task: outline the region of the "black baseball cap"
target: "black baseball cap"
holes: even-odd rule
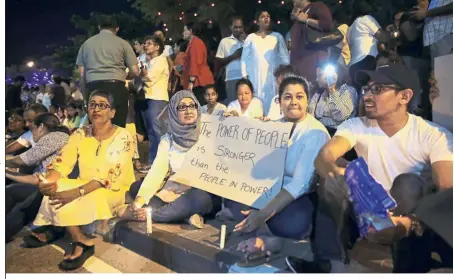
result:
[[[368,81],[373,81],[378,84],[395,85],[404,89],[411,89],[414,95],[419,94],[421,90],[419,78],[416,71],[407,67],[400,63],[392,63],[394,64],[384,65],[379,67],[374,71],[365,71],[367,70],[359,71],[355,76],[355,81],[362,86],[367,85]]]

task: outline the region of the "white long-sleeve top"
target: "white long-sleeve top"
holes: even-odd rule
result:
[[[158,148],[157,155],[150,169],[141,186],[137,196],[143,197],[146,203],[155,195],[162,199],[165,202],[171,202],[173,201],[188,188],[183,185],[175,183],[168,183],[163,185],[164,180],[169,172],[174,173],[180,169],[183,163],[188,150],[179,146],[179,145],[172,141],[169,132],[162,137]]]
[[[255,95],[263,101],[264,105],[265,113],[268,113],[271,100],[275,95],[275,82],[274,73],[275,69],[281,65],[288,65],[290,62],[289,54],[287,46],[283,37],[280,33],[272,32],[264,38],[253,33],[248,36],[244,43],[241,61],[242,76],[244,77],[248,76],[254,87]]]
[[[238,112],[239,116],[251,118],[254,118],[263,117],[264,115],[263,103],[262,100],[256,97],[253,97],[253,98],[248,106],[248,107],[244,113],[242,111],[241,106],[238,100],[233,100],[235,101],[230,102],[227,108],[227,111],[234,111]]]

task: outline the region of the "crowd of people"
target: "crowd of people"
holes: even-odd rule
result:
[[[6,240],[11,241],[16,233],[31,221],[37,227],[23,241],[30,247],[41,247],[69,234],[73,241],[71,251],[67,251],[59,267],[65,270],[78,269],[94,252],[94,243],[87,235],[87,225],[97,224],[99,232],[113,216],[126,220],[145,221],[148,207],[153,209],[152,221],[163,223],[187,222],[200,230],[208,218],[237,221],[234,232],[251,233],[252,237],[240,243],[238,249],[248,254],[265,252],[263,261],[282,250],[282,238],[311,239],[314,262],[287,256],[286,264],[295,273],[344,272],[349,263],[348,252],[359,238],[358,227],[344,177],[345,167],[360,156],[368,163],[370,173],[396,201],[398,206],[389,214],[395,227],[381,231],[370,230],[368,240],[391,246],[395,272],[429,272],[431,252],[438,251],[443,262],[452,267],[452,239],[417,213],[421,202],[439,193],[452,195],[453,177],[452,132],[431,122],[430,102],[440,94],[432,75],[434,58],[452,53],[452,0],[417,1],[415,8],[395,13],[393,26],[382,27],[373,16],[374,8],[367,0],[356,0],[350,22],[343,13],[333,15],[323,1],[294,0],[291,18],[295,23],[285,38],[273,30],[271,12],[261,11],[256,14],[257,31],[246,35],[242,17],[233,17],[230,26],[231,35],[220,41],[216,53],[212,53],[203,38],[199,23],[188,22],[182,31],[182,39],[171,46],[161,30],[130,43],[117,36],[119,25],[111,18],[99,23],[100,33],[90,38],[81,46],[76,61],[81,78],[77,83],[58,77],[53,78],[54,84],[30,89],[24,86],[25,78],[18,76],[7,93],[6,106],[8,117],[6,158]],[[245,117],[265,122],[274,121],[293,123],[285,164],[282,190],[263,209],[258,210],[169,179],[182,167],[187,153],[198,141],[202,114],[230,117]],[[148,158],[139,158],[138,143],[148,138],[149,144]],[[135,181],[134,171],[148,175],[143,180]],[[452,207],[452,199],[444,206]]]

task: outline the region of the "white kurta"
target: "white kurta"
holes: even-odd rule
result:
[[[273,74],[276,68],[280,65],[287,65],[290,63],[288,50],[283,37],[280,33],[272,32],[264,38],[253,33],[246,38],[244,45],[241,59],[242,73],[243,77],[248,76],[254,87],[255,94],[254,95],[263,100],[265,114],[268,114],[272,98],[274,97],[276,88],[274,75]]]
[[[233,101],[228,105],[227,109],[229,112],[234,110],[238,112],[239,116],[251,118],[256,118],[265,116],[264,115],[263,104],[261,100],[256,97],[254,97],[251,101],[248,107],[244,113],[242,111],[241,106],[238,100]]]

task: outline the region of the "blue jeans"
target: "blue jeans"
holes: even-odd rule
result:
[[[300,240],[309,237],[314,213],[314,202],[315,194],[314,193],[300,197],[295,200],[274,216],[267,221],[267,225],[272,234],[276,236]],[[226,208],[230,209],[236,221],[241,221],[246,217],[240,212],[242,211],[253,209],[246,205],[230,200],[225,199],[224,203]]]
[[[147,108],[142,111],[143,119],[145,120],[148,136],[150,142],[150,146],[148,158],[148,163],[152,164],[156,156],[160,140],[162,136],[166,133],[168,129],[167,127],[167,123],[163,123],[162,121],[158,121],[157,117],[162,111],[166,106],[168,102],[160,100],[155,100],[147,99]]]
[[[153,210],[152,218],[154,222],[163,223],[174,223],[183,221],[193,215],[198,214],[203,216],[212,213],[216,213],[220,208],[221,202],[221,198],[196,188],[191,188],[173,202],[169,203],[162,201],[159,197],[155,196],[150,200],[148,204]],[[129,198],[134,199],[137,195],[143,181],[137,181],[132,184],[128,194]]]

